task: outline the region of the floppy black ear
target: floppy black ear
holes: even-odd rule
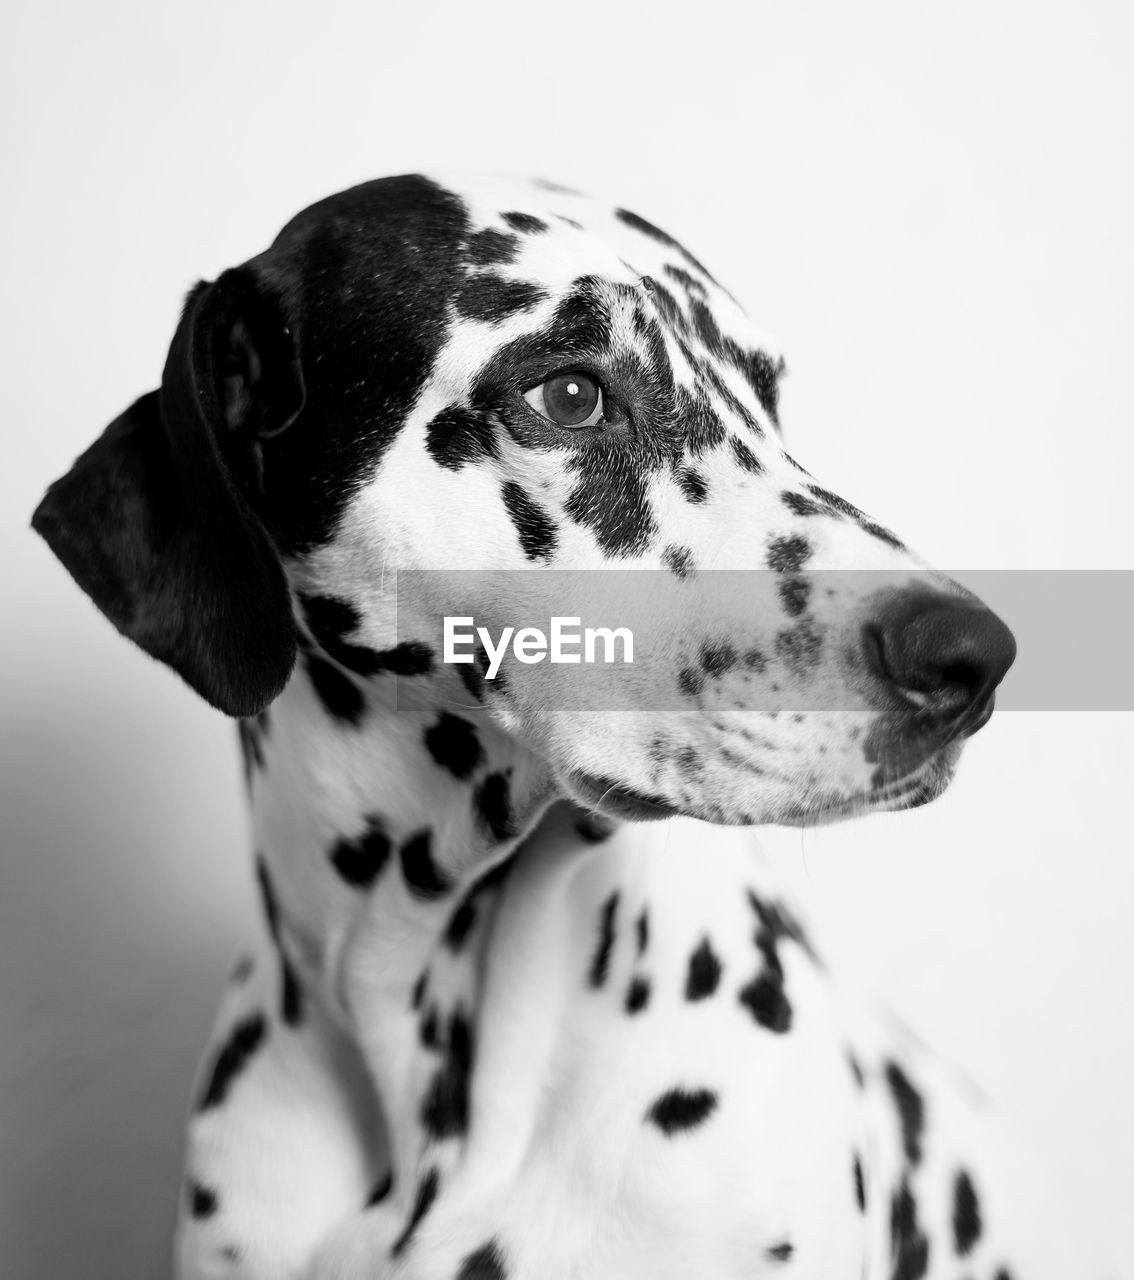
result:
[[[176,671],[211,704],[234,717],[258,713],[284,688],[295,662],[296,635],[289,590],[278,553],[253,506],[259,486],[260,437],[280,431],[296,417],[303,404],[303,383],[292,334],[281,309],[245,270],[237,269],[191,292],[169,352],[160,391],[144,395],[110,425],[65,475],[50,486],[31,522],[85,592],[124,635]]]

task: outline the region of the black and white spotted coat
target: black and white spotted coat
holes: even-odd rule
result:
[[[138,609],[158,587],[108,586],[64,540],[67,517],[49,511],[40,528],[116,623],[240,721],[252,811],[262,935],[231,976],[206,1054],[188,1132],[177,1275],[275,1280],[757,1280],[1025,1280],[1068,1275],[1018,1195],[1022,1178],[998,1173],[982,1114],[922,1051],[847,1005],[746,824],[817,821],[925,802],[947,785],[959,744],[931,744],[870,696],[848,711],[841,697],[869,683],[857,641],[885,593],[843,569],[872,570],[903,586],[927,572],[894,535],[824,488],[783,451],[777,419],[781,356],[695,257],[646,220],[547,183],[410,178],[366,184],[305,210],[260,257],[191,295],[159,396],[142,398],[95,448],[122,450],[164,431],[174,468],[139,447],[113,483],[171,487],[192,532],[165,537],[162,611]],[[434,634],[444,572],[479,568],[513,575],[472,602],[479,619],[554,612],[553,570],[650,569],[662,586],[641,611],[660,662],[596,672],[586,694],[552,667],[506,667],[499,682],[441,662]],[[562,367],[591,370],[617,409],[600,427],[569,433],[525,408],[523,392]],[[764,597],[704,596],[710,570],[763,571]],[[760,702],[772,690],[803,710],[789,714]],[[133,558],[158,556],[150,529]]]

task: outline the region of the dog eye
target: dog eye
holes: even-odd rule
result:
[[[602,424],[604,414],[604,402],[602,388],[595,379],[578,370],[556,374],[524,393],[525,402],[543,417],[560,426],[572,428],[589,427]]]

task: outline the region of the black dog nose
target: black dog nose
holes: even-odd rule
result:
[[[867,630],[867,651],[878,674],[908,703],[918,710],[919,718],[939,731],[972,732],[983,724],[991,710],[993,692],[1013,663],[1017,650],[1013,634],[999,618],[981,604],[931,595],[900,605],[877,626]]]

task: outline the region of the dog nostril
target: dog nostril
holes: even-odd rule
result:
[[[997,616],[982,606],[941,597],[925,596],[898,605],[878,626],[868,628],[865,638],[866,651],[877,674],[924,717],[941,726],[957,720],[972,708],[988,706],[992,694],[1013,662],[1016,648],[1012,633]]]

